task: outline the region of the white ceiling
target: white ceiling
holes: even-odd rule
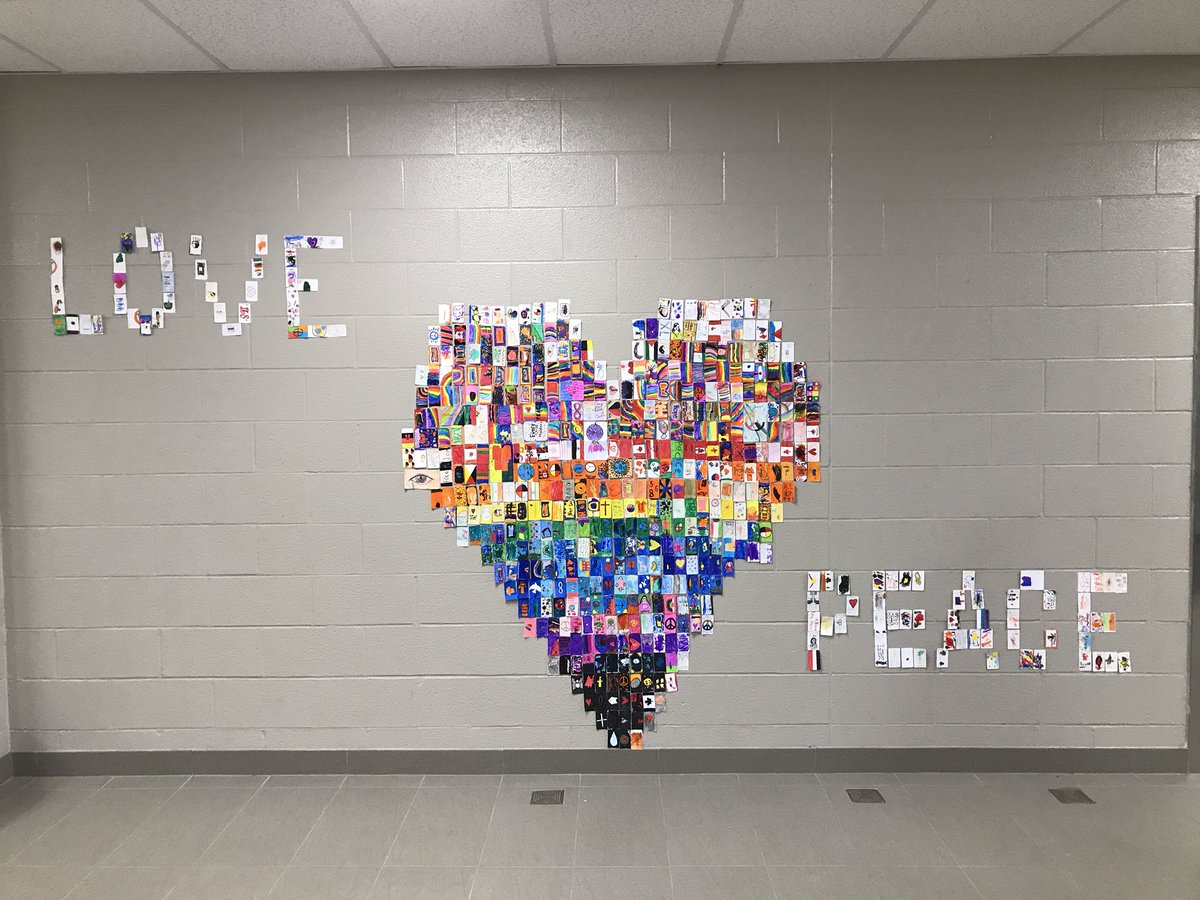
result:
[[[1003,57],[1039,55],[1200,53],[1200,0],[0,0],[0,71],[102,72],[359,70],[381,68],[832,61],[845,59]]]

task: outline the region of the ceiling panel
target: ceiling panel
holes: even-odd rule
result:
[[[340,0],[307,0],[301,3],[273,0],[150,0],[157,8],[202,46],[230,68],[249,70],[298,70],[357,69],[387,66],[389,62],[376,51]]]
[[[1200,54],[1200,2],[1196,0],[1130,0],[1062,49],[1065,54]]]
[[[4,34],[68,72],[125,72],[210,70],[219,67],[137,0],[93,0],[83,3],[66,0],[4,0],[0,5],[0,33]]]
[[[565,64],[650,64],[715,63],[733,8],[733,0],[711,0],[702,4],[689,0],[660,0],[650,3],[640,0],[548,0],[554,44],[558,61]]]
[[[16,72],[55,71],[55,68],[22,49],[14,45],[0,35],[0,72]]]
[[[894,58],[954,58],[1023,56],[1049,53],[1112,6],[1115,0],[941,0],[936,1],[890,55]]]
[[[549,58],[538,0],[491,0],[481,3],[464,0],[349,0],[394,66],[451,66],[474,67],[530,65],[547,65]]]
[[[811,0],[801,3],[790,0],[745,0],[725,58],[731,62],[765,62],[818,61],[879,58],[923,6],[925,0]]]

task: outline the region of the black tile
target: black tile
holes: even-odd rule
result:
[[[1049,791],[1061,804],[1095,804],[1093,800],[1079,788],[1050,788]]]
[[[883,796],[877,789],[871,788],[850,788],[846,791],[852,803],[857,803],[880,804],[885,803]]]

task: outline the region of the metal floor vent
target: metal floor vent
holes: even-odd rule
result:
[[[869,788],[861,788],[855,789],[847,789],[847,793],[852,803],[885,803],[883,796],[877,789]]]
[[[1093,800],[1079,788],[1050,788],[1049,791],[1061,804],[1095,804]]]
[[[564,790],[534,790],[531,795],[530,805],[562,805],[564,801]]]

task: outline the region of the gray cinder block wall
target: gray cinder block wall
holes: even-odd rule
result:
[[[525,640],[474,551],[457,549],[419,497],[402,493],[397,443],[412,406],[412,373],[439,302],[571,299],[607,358],[623,357],[631,318],[652,312],[658,296],[767,296],[824,386],[826,469],[779,528],[775,566],[740,570],[650,746],[1182,746],[1185,738],[1194,195],[1200,187],[1200,60],[1160,58],[778,67],[0,79],[3,130],[0,223],[4,550],[13,749],[599,747],[597,734],[563,680],[544,677],[543,649]],[[1057,625],[1065,637],[1044,675],[1017,671],[1014,652],[991,674],[978,653],[956,655],[951,672],[874,672],[869,614],[824,647],[825,672],[804,672],[804,570],[848,570],[861,594],[874,567],[926,569],[928,629],[907,642],[932,649],[961,568],[975,568],[998,622],[1018,568],[1043,568],[1061,600],[1052,614],[1025,600],[1025,644]],[[48,238],[65,238],[68,301],[73,312],[111,310],[110,257],[122,229],[164,230],[178,268],[180,311],[149,339],[109,317],[104,338],[53,337],[46,298]],[[1096,598],[1120,623],[1097,647],[1133,651],[1134,675],[1098,676],[1075,672],[1072,627],[1076,569],[1129,570],[1129,595]],[[306,317],[349,324],[347,339],[291,344],[284,339],[281,236],[290,232],[345,235],[345,249],[302,254],[301,273],[320,280]],[[271,234],[266,278],[246,336],[222,338],[191,275],[185,240],[194,231],[227,298],[241,293],[256,232]],[[156,259],[139,250],[130,264],[130,306],[154,306]]]
[[[4,757],[11,751],[8,694],[7,657],[7,644],[5,610],[5,590],[3,548],[0,541],[0,757]],[[2,532],[2,519],[0,519],[0,532]]]

